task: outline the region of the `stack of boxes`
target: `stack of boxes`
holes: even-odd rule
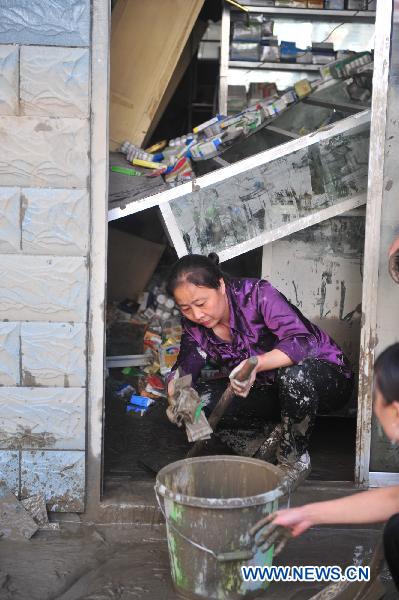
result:
[[[304,50],[297,47],[295,42],[282,40],[279,46],[278,37],[273,34],[274,22],[263,15],[252,15],[248,18],[240,15],[234,17],[232,22],[230,51],[230,60],[267,63],[283,62],[287,63],[318,64],[322,65],[335,60],[336,56],[332,43],[312,43],[312,47]],[[234,108],[238,108],[234,102]]]
[[[250,61],[257,61],[262,60],[275,61],[279,60],[278,45],[278,40],[273,35],[274,22],[263,15],[256,15],[252,14],[248,19],[240,14],[232,20],[230,55],[231,60]]]
[[[230,115],[236,113],[238,113],[245,109],[247,105],[247,94],[245,85],[229,85],[228,88],[227,113]]]

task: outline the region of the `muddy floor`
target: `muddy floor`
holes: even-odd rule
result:
[[[180,597],[174,591],[170,575],[165,529],[163,525],[147,526],[119,525],[88,525],[62,522],[60,532],[39,532],[31,540],[24,542],[12,542],[0,539],[0,600],[176,600]],[[288,545],[275,563],[286,565],[300,564],[319,565],[329,565],[338,564],[344,567],[356,560],[368,561],[380,533],[378,529],[358,529],[321,528],[312,530]],[[258,597],[273,600],[307,600],[322,588],[322,584],[303,584],[281,583],[272,585],[267,593]],[[392,600],[398,597],[385,570],[383,577],[388,589],[386,600]]]
[[[184,458],[190,447],[185,432],[169,422],[166,416],[166,400],[159,399],[142,418],[134,413],[126,413],[124,400],[115,395],[114,390],[120,385],[120,381],[108,381],[105,412],[105,462],[104,466],[105,486],[105,493],[111,490],[115,492],[119,482],[122,489],[126,483],[136,486],[138,482],[152,482],[157,471],[168,463]],[[312,461],[312,472],[310,476],[311,480],[338,481],[353,481],[355,458],[356,419],[335,416],[333,417],[318,417],[311,440],[310,452]],[[266,402],[263,407],[246,401],[241,412],[232,417],[225,415],[219,424],[217,432],[203,449],[203,454],[238,454],[251,455],[251,447],[254,453],[267,436],[265,434],[266,428],[271,431],[279,418],[278,406],[272,406],[270,410]],[[226,385],[222,381],[219,390],[221,395]]]

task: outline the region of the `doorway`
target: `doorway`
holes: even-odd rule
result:
[[[332,336],[343,348],[355,370],[359,357],[364,233],[364,209],[357,209],[226,261],[221,266],[232,277],[265,277],[309,318]],[[104,444],[104,500],[152,503],[154,478],[157,471],[168,463],[184,458],[190,447],[185,432],[169,422],[166,416],[167,400],[154,389],[160,372],[151,374],[145,365],[115,367],[111,361],[106,382]],[[345,410],[332,414],[319,414],[311,440],[312,471],[310,481],[354,481],[357,405],[357,385],[353,397],[349,398]],[[160,245],[156,266],[150,265],[151,275],[141,291],[155,297],[164,294],[163,286],[169,270],[178,257],[171,243],[159,207],[154,207],[110,224],[110,240],[114,239],[114,232],[136,239],[136,256],[140,256],[139,267],[142,272],[150,258],[147,244]],[[140,301],[140,295],[134,303],[108,297],[107,356],[133,354],[140,356],[145,352],[144,331],[157,334],[156,325],[149,319],[137,319],[137,305]],[[254,455],[264,440],[266,427],[278,420],[278,406],[271,410],[248,412],[238,420],[222,422],[211,444],[204,450],[205,454],[239,454]],[[127,411],[128,400],[148,386],[155,395],[148,410]],[[216,380],[221,395],[227,380]],[[150,317],[156,306],[150,302],[146,308]],[[113,289],[113,277],[109,272],[109,291]],[[109,257],[109,265],[115,263],[115,257]],[[110,252],[116,249],[111,241]],[[326,250],[326,239],[331,246]],[[206,385],[202,388],[206,396]]]
[[[314,223],[309,219],[305,230],[301,225],[297,232],[291,225],[292,207],[287,205],[285,234],[270,241],[264,246],[257,241],[257,247],[230,257],[226,250],[223,267],[242,276],[268,276],[277,287],[310,318],[315,320],[343,345],[351,356],[352,364],[356,367],[359,353],[361,287],[364,232],[364,213],[353,211],[364,203],[364,197],[355,199],[347,208],[352,210],[351,214],[341,211]],[[144,488],[151,496],[154,472],[164,459],[168,462],[183,456],[187,447],[183,433],[166,422],[164,400],[156,401],[143,413],[126,414],[126,399],[119,395],[121,385],[130,385],[136,392],[139,385],[135,372],[115,374],[126,367],[110,367],[113,381],[107,393],[105,420],[104,480],[105,496],[125,498],[127,493],[137,498],[137,487],[131,483],[137,481],[146,482]],[[134,199],[141,205],[130,214],[124,209],[133,190],[120,187],[116,191],[113,185],[110,190],[111,210],[121,217],[109,224],[111,229],[143,240],[144,250],[136,249],[136,255],[141,261],[148,257],[148,243],[164,247],[156,266],[140,292],[151,291],[151,277],[163,281],[167,270],[183,249],[187,250],[191,241],[180,226],[178,211],[167,201],[158,201],[159,195],[169,193],[169,198],[174,197],[162,182],[153,181],[151,192],[141,190],[138,179]],[[355,453],[356,419],[356,402],[352,401],[345,414],[328,417],[320,415],[313,438],[312,452],[315,457],[313,478],[353,481]],[[294,123],[285,116],[277,126],[270,130],[266,147],[259,134],[255,151],[248,142],[242,148],[234,147],[221,158],[224,162],[206,166],[198,175],[209,172],[210,177],[204,184],[209,186],[221,176],[216,170],[231,165],[267,148],[273,149],[297,138]],[[120,302],[130,301],[117,309],[131,315],[139,298],[120,297]],[[293,247],[297,253],[296,265],[301,264],[300,274],[290,272],[296,266],[292,263],[288,266],[283,264],[284,257],[293,254]],[[307,276],[312,283],[305,297],[301,299],[297,277],[303,282]],[[353,235],[356,242],[349,250],[343,247],[342,238],[351,242]],[[184,193],[180,191],[176,197],[191,193],[195,187],[184,184]],[[172,210],[174,221],[172,227],[164,226]],[[337,454],[336,439],[339,430],[341,454]],[[322,110],[314,126],[316,130],[325,114]],[[264,215],[255,210],[255,221],[260,223]],[[218,452],[226,451],[225,441],[221,440]],[[326,239],[334,242],[325,252]],[[254,168],[255,162],[248,165],[248,170]],[[310,110],[308,106],[303,108],[303,114]],[[305,197],[303,209],[308,210]],[[302,150],[298,145],[292,151]],[[111,165],[117,158],[111,156]],[[335,469],[324,468],[333,465]]]

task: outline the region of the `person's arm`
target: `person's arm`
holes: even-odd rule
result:
[[[270,516],[270,520],[276,525],[281,525],[290,529],[294,537],[299,535],[314,525],[335,524],[365,524],[385,521],[394,514],[399,512],[399,486],[376,489],[334,500],[307,504],[297,508],[281,510],[276,512]]]
[[[306,318],[301,319],[300,315],[281,293],[267,281],[261,281],[258,290],[258,309],[264,320],[266,326],[277,338],[277,342],[274,349],[279,350],[291,359],[292,363],[298,363],[305,359],[317,354],[318,346],[318,341],[314,333],[311,328],[311,324]],[[276,355],[272,355],[270,359],[270,369],[275,368],[276,362]]]
[[[305,319],[301,319],[298,313],[278,290],[266,281],[262,281],[259,286],[258,293],[258,308],[264,320],[266,327],[278,338],[273,350],[261,356],[261,370],[267,370],[287,366],[298,363],[307,358],[318,355],[318,340],[310,328],[311,324]]]
[[[399,251],[399,237],[397,238],[396,238],[390,247],[388,252],[388,256],[390,257],[398,251]]]
[[[277,348],[276,348],[268,352],[258,356],[258,364],[256,370],[258,372],[281,368],[290,366],[294,364],[290,357],[285,353]]]
[[[258,373],[265,370],[276,369],[289,366],[293,364],[292,360],[283,352],[277,349],[273,349],[273,350],[257,356],[258,362],[249,379],[245,381],[241,382],[234,378],[235,373],[238,373],[244,365],[247,359],[241,362],[230,374],[230,382],[233,389],[236,394],[242,397],[247,397]]]
[[[280,293],[272,285],[265,281],[260,281],[258,289],[258,309],[266,326],[277,338],[277,343],[272,350],[257,356],[258,364],[250,379],[244,382],[237,382],[234,378],[234,372],[238,372],[244,361],[237,366],[230,376],[233,389],[237,395],[244,397],[248,395],[257,373],[289,366],[317,354],[317,340],[314,334],[302,320],[294,309]]]

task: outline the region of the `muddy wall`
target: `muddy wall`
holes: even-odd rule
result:
[[[0,218],[2,233],[0,243],[2,274],[0,281],[0,470],[0,480],[21,498],[37,493],[44,494],[50,510],[83,511],[85,490],[88,302],[90,230],[90,56],[91,0],[15,0],[0,3]]]
[[[341,346],[351,362],[354,370],[358,372],[362,288],[364,233],[365,221],[363,209],[358,209],[308,228],[264,247],[262,273],[276,287],[313,322],[326,331]],[[355,410],[356,404],[352,398],[351,411]]]
[[[399,325],[398,320],[399,308],[399,287],[390,277],[388,273],[388,250],[395,238],[399,236],[399,180],[396,176],[398,167],[399,143],[399,7],[395,1],[391,45],[391,58],[388,87],[388,101],[387,120],[385,138],[385,155],[383,179],[383,190],[379,250],[379,264],[378,279],[376,283],[377,321],[377,344],[375,350],[376,356],[388,346],[393,343],[399,341]],[[399,452],[397,446],[392,446],[381,429],[373,416],[372,423],[370,457],[370,471],[399,472]]]

